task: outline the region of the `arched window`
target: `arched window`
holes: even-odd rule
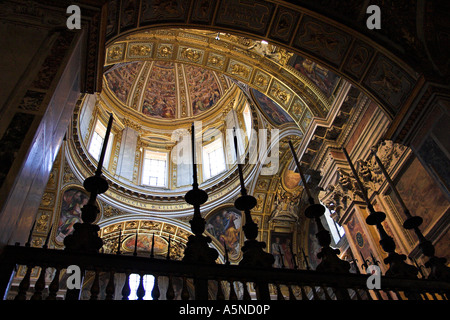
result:
[[[202,161],[203,165],[203,174],[204,180],[206,180],[217,175],[218,174],[226,170],[225,160],[225,156],[223,146],[222,138],[219,138],[204,146],[203,147]]]
[[[247,135],[247,138],[250,139],[252,127],[251,118],[251,111],[248,103],[246,103],[246,105],[243,111],[243,117],[246,131]]]
[[[106,127],[102,124],[100,120],[97,120],[96,124],[93,131],[88,151],[93,156],[96,161],[99,161],[104,140],[106,133]],[[103,164],[106,169],[108,169],[108,166],[112,147],[113,135],[111,132],[109,136],[107,148],[105,152],[105,156]]]
[[[145,150],[144,153],[142,172],[141,184],[158,187],[167,187],[168,165],[168,153],[149,150]]]
[[[140,280],[140,275],[136,274],[130,274],[129,278],[130,294],[128,298],[130,300],[137,300],[137,290],[139,286]],[[143,282],[144,287],[145,291],[145,295],[142,300],[152,300],[151,291],[153,290],[154,282],[154,276],[152,275],[144,275]]]

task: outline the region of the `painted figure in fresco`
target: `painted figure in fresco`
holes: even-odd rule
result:
[[[285,268],[294,269],[294,265],[293,258],[294,258],[292,250],[291,239],[290,240],[291,235],[287,234],[283,235],[275,235],[272,239],[271,252],[275,259],[273,266],[275,268]]]
[[[119,100],[125,104],[127,100],[132,85],[138,72],[142,65],[142,62],[134,62],[128,63],[121,64],[117,67],[112,69],[105,74],[106,79],[108,86],[111,91]]]
[[[335,74],[326,69],[312,61],[298,56],[294,56],[295,58],[293,65],[294,68],[306,76],[329,98],[332,94],[335,86],[337,82],[338,78]]]
[[[193,114],[195,115],[199,113],[207,110],[213,106],[219,99],[221,95],[217,81],[212,72],[207,70],[203,70],[197,67],[192,66],[188,66],[186,69],[188,76],[188,86],[191,99]]]
[[[89,198],[84,192],[77,189],[70,189],[66,191],[65,190],[62,201],[60,217],[56,234],[56,242],[62,242],[65,237],[73,232],[73,225],[78,222],[82,222],[81,219],[81,208],[87,203]]]
[[[274,256],[275,260],[273,266],[275,268],[281,268],[282,266],[282,256],[284,255],[284,251],[280,243],[280,238],[278,237],[276,237],[274,242],[273,242],[271,246],[272,254]]]
[[[239,240],[241,225],[241,218],[240,214],[230,210],[222,210],[210,218],[207,223],[206,230],[224,246],[228,251],[231,256],[235,256],[239,254]]]
[[[229,250],[230,254],[234,255],[238,253],[236,249],[237,245],[239,241],[239,232],[238,228],[235,224],[235,220],[236,221],[238,217],[237,216],[234,212],[226,212],[226,224],[224,227],[224,231],[222,235],[221,234],[219,239],[223,245],[227,247]]]
[[[279,107],[275,102],[265,95],[256,90],[253,90],[254,95],[257,100],[259,105],[263,110],[263,111],[275,124],[280,125],[289,122],[293,122],[290,116]]]
[[[294,269],[293,258],[292,248],[291,241],[288,237],[282,245],[282,248],[284,252],[284,265],[285,267],[290,269]]]

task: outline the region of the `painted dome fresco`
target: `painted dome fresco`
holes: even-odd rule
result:
[[[164,119],[181,119],[199,115],[213,108],[230,86],[231,82],[227,77],[201,67],[169,61],[137,61],[117,64],[105,72],[104,79],[108,91],[119,104],[140,112],[149,118]]]

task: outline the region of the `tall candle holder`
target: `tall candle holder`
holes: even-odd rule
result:
[[[425,237],[419,228],[423,221],[421,217],[412,215],[403,200],[382,162],[377,155],[377,147],[375,146],[371,148],[371,154],[373,156],[400,204],[407,219],[403,222],[403,227],[408,230],[413,229],[419,240],[419,247],[424,255],[430,259],[425,263],[425,267],[430,268],[430,273],[427,279],[434,280],[450,281],[450,268],[446,266],[446,258],[436,257],[434,245],[428,240]],[[419,272],[422,273],[421,269],[418,268]]]
[[[341,253],[339,249],[334,249],[330,247],[331,241],[331,235],[324,227],[321,220],[321,216],[325,214],[325,207],[319,203],[316,204],[307,184],[306,180],[300,165],[298,158],[291,141],[288,141],[289,145],[303,184],[306,193],[308,198],[309,205],[305,210],[305,216],[310,219],[314,219],[315,222],[318,229],[316,236],[321,247],[321,251],[316,255],[322,261],[316,266],[316,271],[339,273],[349,273],[350,267],[349,262],[342,260],[337,256]]]
[[[90,192],[90,196],[87,204],[85,204],[81,210],[81,218],[83,222],[74,224],[74,232],[64,238],[65,250],[70,251],[91,252],[98,253],[103,244],[102,239],[98,236],[98,232],[100,229],[98,225],[93,224],[96,219],[99,212],[96,202],[97,196],[107,191],[109,187],[108,183],[102,175],[102,170],[104,159],[113,121],[113,116],[111,113],[110,116],[106,131],[98,164],[94,176],[89,177],[84,181],[83,185],[86,191]]]
[[[193,123],[191,127],[192,147],[193,180],[192,189],[185,194],[185,201],[194,206],[194,212],[193,217],[189,222],[191,226],[191,231],[195,234],[189,236],[184,253],[183,261],[205,263],[213,265],[218,257],[218,252],[207,245],[213,241],[209,236],[203,236],[203,232],[205,231],[206,220],[201,216],[200,205],[204,204],[207,200],[208,196],[206,192],[198,187],[197,170],[195,156],[195,128]]]
[[[380,238],[379,242],[383,250],[388,253],[388,257],[384,259],[384,263],[389,265],[389,269],[385,272],[387,276],[411,278],[416,278],[418,271],[415,267],[406,263],[406,255],[395,253],[396,247],[394,239],[387,234],[382,224],[386,217],[385,212],[375,211],[368,197],[366,188],[364,187],[348,154],[345,148],[342,149],[363,197],[370,213],[366,219],[366,224],[376,226]]]
[[[251,211],[257,204],[256,198],[247,194],[243,173],[242,165],[239,160],[240,158],[237,141],[236,131],[234,127],[233,131],[235,151],[241,190],[241,196],[235,200],[234,204],[237,209],[244,212],[245,223],[242,228],[246,239],[242,248],[243,257],[239,264],[240,266],[264,268],[272,268],[275,259],[272,254],[264,251],[266,247],[266,243],[261,241],[256,240],[258,233],[258,225],[252,220]],[[260,300],[270,300],[270,294],[267,285],[261,281],[255,281],[255,289]]]
[[[236,131],[234,127],[233,133],[234,135],[234,144],[241,191],[241,196],[235,200],[234,204],[237,209],[244,212],[245,222],[243,229],[246,240],[242,248],[243,254],[243,258],[239,265],[264,267],[271,268],[274,262],[274,258],[272,254],[268,253],[263,250],[266,246],[265,242],[256,241],[258,234],[258,225],[252,220],[251,211],[257,204],[256,198],[251,195],[248,195],[245,186],[242,165],[239,161],[240,157],[238,149]]]

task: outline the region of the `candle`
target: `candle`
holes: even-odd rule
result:
[[[357,173],[345,148],[342,148],[342,149],[351,169],[355,179],[357,182],[360,190],[362,194],[363,198],[368,206],[370,211],[372,207],[368,198],[366,190],[361,182]]]
[[[289,144],[291,151],[292,154],[296,164],[302,181],[304,186],[305,191],[311,204],[313,203],[313,198],[307,185],[306,180],[301,169],[300,164],[298,158],[291,141],[289,139]]]
[[[113,120],[113,115],[111,112],[107,128],[104,139],[100,156],[98,163],[97,169],[95,173],[97,176],[101,175],[102,171],[103,162],[105,157],[106,149],[109,138],[110,133],[111,131]]]
[[[152,238],[151,254],[150,257],[153,258],[154,258],[154,247],[155,233],[153,233]]]
[[[235,128],[233,128],[234,142],[235,151],[237,164],[238,168],[239,178],[240,178],[241,192],[242,195],[246,195],[247,194],[242,170],[242,166],[239,162],[240,158],[238,148],[237,137]]]
[[[138,236],[138,230],[136,230],[135,239],[135,244],[134,249],[133,256],[137,256],[137,252]]]
[[[365,268],[366,270],[368,267],[366,260],[363,255],[361,251],[359,251],[363,264],[362,262],[361,267]]]
[[[171,237],[169,234],[168,245],[168,249],[166,259],[169,260],[170,260],[170,255],[171,241]]]
[[[191,132],[192,147],[192,154],[193,172],[193,185],[194,187],[198,186],[197,175],[197,169],[195,159],[195,129],[194,124],[193,122],[191,127],[192,133]]]
[[[380,159],[378,157],[375,150],[372,149],[371,152],[385,177],[396,196],[405,214],[408,218],[412,217],[402,198],[399,193],[395,185],[391,179]]]
[[[301,249],[304,260],[307,270],[310,270],[310,267],[308,262],[307,257],[302,247]]]

